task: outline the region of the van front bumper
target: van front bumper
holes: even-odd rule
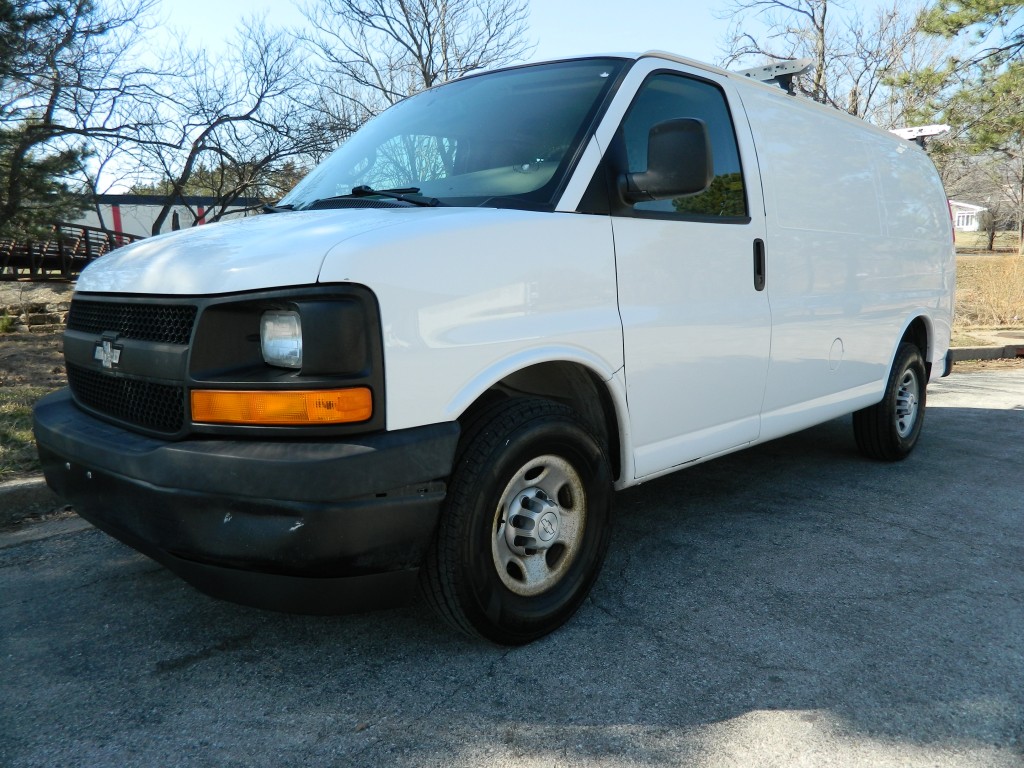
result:
[[[343,439],[290,440],[198,439],[170,442],[143,436],[92,417],[77,407],[66,389],[40,400],[34,412],[34,429],[46,482],[92,524],[158,561],[203,592],[246,605],[300,613],[342,613],[396,605],[414,592],[420,563],[435,530],[460,431],[455,422],[398,431],[376,433]]]

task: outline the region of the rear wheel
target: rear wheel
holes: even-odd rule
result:
[[[889,376],[882,401],[875,405],[857,412],[853,416],[854,433],[858,447],[863,454],[871,458],[888,461],[898,461],[908,456],[917,443],[923,424],[926,399],[926,370],[923,357],[918,347],[909,343],[902,343],[899,348]]]
[[[504,644],[522,644],[547,634],[565,622],[585,599],[599,571],[608,544],[611,497],[611,476],[604,448],[570,408],[550,401],[524,398],[504,401],[488,410],[467,429],[461,443],[437,537],[423,569],[422,588],[428,600],[442,617],[463,632]]]

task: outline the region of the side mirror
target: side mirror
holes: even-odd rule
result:
[[[658,123],[651,128],[649,134],[647,171],[621,174],[619,178],[619,190],[624,200],[629,203],[672,198],[699,193],[707,189],[713,180],[713,165],[706,125],[703,121],[691,118],[677,118]]]

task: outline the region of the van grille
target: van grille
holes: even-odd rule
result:
[[[67,368],[68,383],[74,396],[79,403],[115,419],[157,432],[171,434],[179,432],[184,424],[184,387],[122,377],[107,375],[68,363]]]
[[[72,300],[69,312],[67,326],[69,330],[98,334],[114,332],[126,338],[161,343],[188,345],[198,309],[193,305],[174,305],[143,303],[122,303],[81,300]]]

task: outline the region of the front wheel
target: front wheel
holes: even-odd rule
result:
[[[522,398],[504,401],[483,414],[464,434],[434,546],[428,553],[421,584],[428,600],[443,618],[463,632],[503,644],[520,645],[549,633],[565,622],[585,599],[599,571],[608,545],[612,478],[604,449],[571,408],[546,400]]]
[[[927,374],[923,358],[918,346],[903,342],[898,349],[887,383],[882,401],[875,405],[856,412],[853,417],[854,433],[859,450],[869,458],[888,461],[897,461],[906,458],[916,445],[922,428],[925,410]]]

